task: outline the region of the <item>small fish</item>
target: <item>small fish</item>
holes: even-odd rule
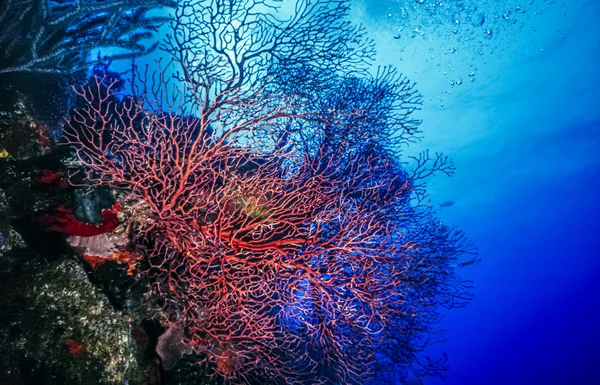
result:
[[[440,204],[437,205],[440,207],[440,209],[446,207],[450,207],[454,205],[454,201],[447,201],[445,202],[444,202]]]

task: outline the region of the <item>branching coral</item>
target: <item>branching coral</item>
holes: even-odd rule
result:
[[[0,5],[0,73],[19,72],[39,72],[59,74],[68,74],[87,68],[99,59],[89,57],[90,50],[98,48],[117,51],[111,58],[129,58],[142,55],[156,48],[157,44],[145,45],[143,41],[153,36],[159,26],[169,19],[163,16],[148,16],[147,11],[165,6],[174,7],[177,2],[170,0],[4,0]]]
[[[172,23],[173,32],[163,49],[171,55],[169,65],[159,61],[156,72],[137,73],[132,95],[122,94],[119,79],[96,75],[85,85],[75,89],[80,101],[65,127],[65,137],[84,173],[72,177],[91,185],[107,185],[125,192],[125,205],[132,201],[144,208],[146,215],[132,215],[132,248],[146,257],[139,267],[161,299],[169,328],[177,329],[209,373],[235,383],[361,384],[380,373],[405,373],[416,361],[438,316],[437,307],[463,305],[469,298],[464,284],[454,273],[455,261],[470,248],[460,233],[437,222],[424,202],[423,178],[436,172],[452,173],[454,167],[445,156],[420,155],[412,172],[405,170],[391,147],[413,140],[419,122],[410,116],[420,105],[420,98],[409,81],[389,68],[372,77],[362,72],[373,50],[360,31],[342,21],[348,7],[344,1],[298,1],[293,15],[282,18],[269,1],[185,1]],[[440,367],[426,362],[421,373],[438,375]],[[288,86],[285,79],[307,80],[305,87]]]

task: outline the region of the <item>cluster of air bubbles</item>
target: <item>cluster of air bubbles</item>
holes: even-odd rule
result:
[[[521,44],[526,34],[535,33],[535,18],[546,13],[550,8],[565,14],[558,6],[553,6],[556,0],[396,0],[389,16],[395,25],[392,38],[399,40],[401,46],[405,47],[416,39],[432,46],[441,41],[444,46],[436,45],[436,49],[428,54],[429,60],[435,59],[447,82],[445,88],[449,93],[451,89],[476,80],[476,66],[484,66],[487,58],[491,58],[494,52],[504,52],[504,47]],[[457,60],[467,60],[466,65],[456,66]],[[543,47],[536,47],[535,51],[544,52]],[[565,37],[560,32],[560,38]],[[460,52],[457,58],[456,52]]]
[[[445,39],[451,37],[459,43],[466,43],[471,46],[479,45],[477,51],[483,53],[484,47],[499,36],[506,38],[514,36],[523,30],[529,18],[541,15],[551,6],[555,4],[555,0],[395,0],[394,11],[388,15],[393,16],[396,25],[393,37],[397,39],[409,39],[421,38],[431,40],[440,38]]]
[[[400,18],[400,23],[394,35],[395,39],[420,37],[428,38],[450,34],[459,35],[465,39],[471,39],[483,36],[491,39],[497,31],[507,32],[507,25],[522,24],[522,15],[531,13],[535,15],[541,14],[544,10],[539,10],[535,6],[535,0],[524,0],[522,5],[518,0],[401,0],[396,0],[395,12]],[[546,5],[555,4],[554,0],[536,1]]]

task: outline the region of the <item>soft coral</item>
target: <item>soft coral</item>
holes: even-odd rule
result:
[[[115,230],[119,223],[117,214],[120,208],[118,203],[111,208],[102,210],[103,219],[101,225],[96,225],[83,222],[77,220],[70,209],[64,206],[60,206],[57,211],[51,214],[43,214],[39,220],[47,230],[60,232],[66,235],[73,236],[90,237],[111,232]]]

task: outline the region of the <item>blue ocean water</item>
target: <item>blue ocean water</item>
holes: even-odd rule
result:
[[[405,150],[407,154],[425,148],[446,153],[454,159],[458,169],[453,178],[438,177],[428,183],[433,202],[455,201],[454,206],[440,208],[439,215],[445,222],[461,228],[478,247],[482,263],[463,270],[462,275],[474,281],[475,298],[467,308],[451,310],[442,322],[446,342],[432,346],[426,351],[433,356],[446,351],[450,361],[445,385],[543,384],[547,385],[600,384],[600,327],[600,218],[600,4],[595,1],[408,1],[381,1],[365,0],[355,3],[355,18],[362,21],[378,43],[378,61],[395,65],[417,83],[425,102],[421,113],[424,141]],[[426,379],[424,384],[441,384],[439,379]]]

